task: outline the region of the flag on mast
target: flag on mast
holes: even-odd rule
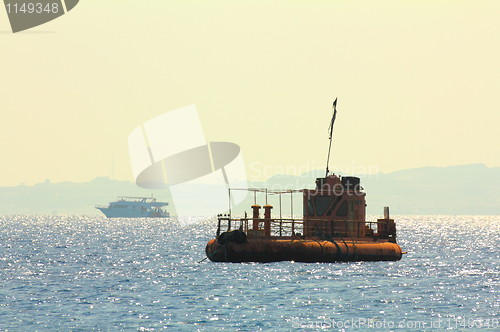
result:
[[[326,167],[326,173],[325,178],[329,177],[328,176],[329,169],[328,168],[332,142],[333,128],[336,116],[337,110],[336,112],[337,97],[334,102],[332,107],[334,111],[333,114],[329,129],[330,133],[330,137],[329,138],[330,142],[329,147],[327,160]]]
[[[331,140],[333,132],[333,128],[334,122],[336,118],[336,116],[337,110],[336,112],[337,97],[334,102],[332,107],[334,111],[330,125],[329,130],[330,130],[330,134],[329,139]]]

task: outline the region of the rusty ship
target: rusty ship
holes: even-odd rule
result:
[[[275,262],[279,261],[312,262],[393,261],[401,260],[403,253],[397,242],[396,223],[390,218],[388,206],[384,208],[384,217],[373,221],[366,221],[366,194],[361,186],[360,177],[348,176],[338,176],[328,171],[333,128],[336,114],[336,99],[333,105],[334,111],[330,127],[330,143],[325,177],[316,179],[316,185],[314,189],[274,191],[265,189],[246,189],[254,193],[254,203],[251,218],[246,212],[244,217],[234,219],[231,215],[231,191],[236,189],[229,189],[229,214],[218,215],[216,236],[206,246],[206,257],[214,262]],[[302,194],[303,206],[302,219],[293,218],[293,194]],[[281,196],[290,194],[291,218],[282,218]],[[279,195],[279,217],[273,217],[271,213],[274,206],[268,204],[268,195]],[[264,194],[266,204],[261,207],[257,202],[257,193]]]

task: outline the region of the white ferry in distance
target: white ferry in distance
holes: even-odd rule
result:
[[[165,202],[157,202],[155,197],[124,197],[120,196],[116,202],[110,202],[108,206],[96,206],[106,217],[111,218],[166,218],[171,216],[163,207],[169,204]]]

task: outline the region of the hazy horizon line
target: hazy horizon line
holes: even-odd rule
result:
[[[428,168],[447,168],[469,166],[483,166],[489,169],[496,168],[500,168],[494,166],[492,167],[488,166],[484,163],[473,163],[471,164],[466,164],[442,166],[426,166],[411,168],[397,170],[385,173],[386,172],[366,173],[358,173],[342,171],[338,172],[338,168],[333,173],[344,176],[373,177],[380,174],[390,174],[402,171],[414,170]],[[38,182],[30,185],[23,182],[19,184],[10,186],[4,186],[0,185],[0,188],[9,188],[21,186],[31,187],[36,185],[45,184],[54,184],[71,183],[80,184],[87,183],[101,179],[105,180],[123,182],[128,182],[134,184],[134,181],[130,179],[121,179],[111,178],[111,176],[97,176],[92,179],[87,181],[79,182],[68,180],[56,182],[51,182],[50,179],[46,179],[42,182]],[[313,168],[315,169],[308,170],[299,174],[290,174],[276,173],[267,177],[265,180],[260,180],[256,179],[252,180],[248,176],[247,181],[252,182],[267,182],[270,178],[289,177],[309,177],[305,174],[310,174],[316,172],[325,172],[326,168]],[[288,167],[280,167],[283,169],[297,169],[295,166],[290,166]],[[300,169],[305,167],[301,166],[298,169]],[[350,170],[348,166],[346,170]],[[329,173],[332,173],[331,169]],[[340,167],[341,171],[342,167]]]

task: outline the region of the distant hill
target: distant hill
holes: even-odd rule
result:
[[[374,213],[373,208],[379,209],[383,206],[391,206],[391,213],[398,214],[434,214],[457,215],[500,215],[500,167],[489,168],[483,164],[442,167],[427,167],[404,170],[386,174],[379,173],[377,177],[369,177],[362,179],[367,195],[369,213]]]
[[[475,164],[447,167],[425,167],[371,175],[358,175],[367,195],[367,214],[381,215],[384,206],[389,206],[392,214],[409,215],[500,215],[500,167],[489,168],[483,164]],[[120,196],[152,196],[170,203],[169,212],[176,213],[169,190],[148,190],[140,188],[129,181],[119,181],[101,177],[85,183],[40,183],[33,186],[0,187],[0,215],[15,214],[78,214],[97,215],[101,213],[93,207],[97,204],[104,205]],[[277,175],[270,178],[265,182],[252,182],[249,186],[272,189],[291,189],[314,188],[316,177],[324,177],[324,170],[317,170],[297,176]],[[249,194],[243,202],[233,209],[233,213],[242,214],[251,210],[250,206],[256,201],[261,205],[265,205],[265,196],[261,194]],[[290,194],[283,194],[281,198],[282,215],[291,214]],[[293,214],[302,214],[302,198],[299,192],[293,195]],[[268,196],[268,203],[274,206],[273,215],[279,215],[279,195]],[[200,210],[209,203],[208,201],[195,203]],[[209,195],[210,189],[208,185],[206,189]]]

